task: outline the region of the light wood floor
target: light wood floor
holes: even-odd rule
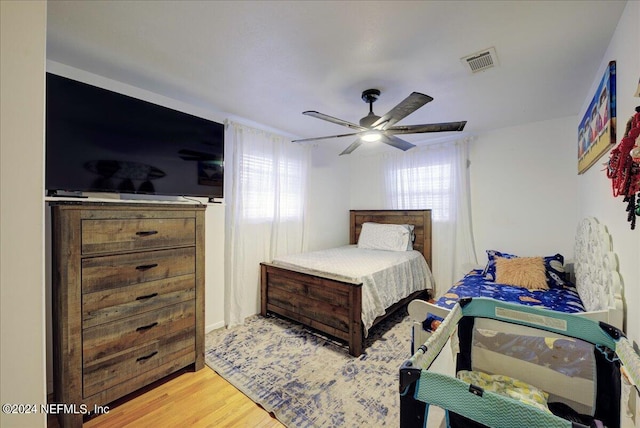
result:
[[[246,427],[267,428],[284,426],[267,412],[248,398],[207,366],[197,372],[184,372],[163,383],[157,384],[141,394],[113,406],[107,414],[96,416],[84,423],[83,428],[114,427],[161,427],[165,428],[178,427]],[[49,420],[48,428],[59,428],[56,420]]]

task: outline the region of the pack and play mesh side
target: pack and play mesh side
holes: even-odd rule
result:
[[[461,301],[444,320],[435,332],[400,369],[401,427],[425,427],[430,404],[446,410],[448,426],[470,426],[474,420],[478,426],[503,427],[525,426],[530,427],[575,427],[588,426],[596,420],[611,428],[620,426],[620,367],[623,363],[637,378],[638,357],[618,329],[585,318],[544,309],[500,302],[491,299],[476,298]],[[491,384],[474,385],[449,375],[436,372],[431,365],[454,332],[459,342],[459,350],[456,361],[456,372],[467,371],[494,379],[511,379],[518,390],[494,388]],[[535,390],[545,395],[544,405],[533,405],[519,395],[523,391],[527,394]],[[615,354],[618,347],[624,356]]]

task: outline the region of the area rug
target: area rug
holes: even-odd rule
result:
[[[311,331],[296,323],[273,317],[252,316],[243,325],[229,329],[219,329],[206,334],[205,363],[250,398],[275,415],[278,420],[288,427],[320,427],[399,426],[399,414],[398,371],[400,366],[410,355],[411,324],[406,312],[400,311],[372,329],[364,344],[364,353],[358,358],[350,356],[346,346]]]

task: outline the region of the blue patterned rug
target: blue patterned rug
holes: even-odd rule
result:
[[[298,324],[274,317],[252,316],[243,326],[212,331],[206,335],[205,362],[215,371],[254,401],[273,414],[287,427],[320,427],[399,426],[398,370],[403,361],[410,357],[410,322],[405,311],[401,311],[372,329],[365,343],[364,353],[358,359],[349,355],[346,346],[311,332]]]

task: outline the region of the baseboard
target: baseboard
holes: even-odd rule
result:
[[[225,327],[225,325],[224,321],[221,321],[205,326],[205,334],[218,329]]]

